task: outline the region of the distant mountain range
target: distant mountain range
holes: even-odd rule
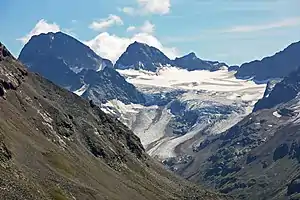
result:
[[[56,84],[69,90],[79,95],[93,100],[99,103],[114,99],[117,99],[125,103],[140,103],[144,104],[146,100],[144,95],[140,92],[131,84],[126,81],[115,69],[142,69],[148,71],[157,72],[161,67],[174,66],[191,71],[194,70],[207,70],[214,71],[228,65],[223,63],[208,61],[204,61],[200,59],[193,53],[183,57],[171,60],[159,50],[146,44],[135,42],[128,46],[127,50],[123,53],[114,66],[109,60],[102,58],[96,54],[88,47],[69,35],[59,32],[55,33],[42,34],[37,36],[33,36],[30,40],[24,47],[21,52],[18,59],[26,65],[32,72],[36,72],[42,75]]]
[[[125,52],[121,56],[116,63],[115,66],[116,69],[141,69],[153,72],[157,72],[160,68],[168,66],[173,66],[191,71],[196,70],[204,70],[215,71],[224,67],[229,67],[224,63],[220,63],[216,61],[208,61],[202,60],[195,55],[195,53],[191,53],[185,56],[178,58],[174,60],[169,59],[163,52],[156,48],[143,43],[134,42],[133,44],[129,45]]]

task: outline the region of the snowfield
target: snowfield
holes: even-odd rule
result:
[[[194,71],[189,71],[181,69],[174,67],[163,67],[160,71],[156,73],[142,70],[135,70],[131,69],[125,70],[118,70],[118,72],[127,77],[127,81],[135,85],[143,85],[166,88],[173,88],[191,90],[201,90],[221,92],[229,92],[238,91],[251,88],[265,88],[265,85],[258,85],[253,82],[254,81],[237,79],[233,76],[235,72],[229,72],[225,69],[212,72],[204,70]]]
[[[101,107],[105,112],[116,116],[130,128],[139,137],[147,152],[152,156],[162,160],[171,157],[186,155],[192,151],[193,147],[205,139],[208,135],[215,134],[219,134],[231,127],[251,112],[254,105],[263,95],[266,84],[257,84],[250,80],[244,80],[236,79],[233,72],[229,72],[225,69],[212,72],[208,71],[189,71],[173,67],[164,67],[156,73],[142,70],[118,70],[119,73],[126,77],[127,81],[133,84],[140,90],[144,92],[151,99],[152,95],[159,96],[166,103],[157,105],[153,104],[149,105],[130,104],[126,105],[119,101],[115,100],[110,101]],[[175,92],[172,96],[168,96],[169,92]]]

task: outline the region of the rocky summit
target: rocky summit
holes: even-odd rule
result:
[[[30,200],[53,199],[57,200],[78,199],[118,199],[126,200],[179,199],[204,199],[213,200],[230,198],[211,192],[207,192],[199,187],[178,178],[166,171],[145,153],[144,149],[139,140],[126,126],[102,112],[100,108],[76,95],[55,85],[51,82],[34,73],[29,73],[21,63],[13,58],[9,52],[1,44],[0,79],[0,86],[1,90],[0,101],[0,199],[11,200],[20,198]]]
[[[120,57],[117,61],[115,65],[116,70],[117,69],[141,69],[154,72],[156,71],[163,66],[170,65],[172,64],[172,61],[162,52],[158,49],[156,48],[143,43],[135,42],[128,46],[126,50]]]

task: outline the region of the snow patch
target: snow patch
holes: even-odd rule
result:
[[[83,86],[77,90],[73,91],[73,93],[79,96],[82,96],[86,91],[89,87],[89,84],[83,84]]]
[[[37,110],[38,114],[41,116],[44,121],[42,123],[43,125],[48,127],[50,132],[51,132],[56,139],[53,139],[54,142],[58,142],[62,147],[65,147],[66,146],[66,142],[58,135],[54,129],[52,124],[53,120],[50,116],[50,114],[46,112],[42,112],[41,110]]]
[[[281,118],[283,116],[281,115],[276,111],[272,113],[274,114],[273,115],[278,118]]]
[[[76,66],[74,67],[70,67],[70,71],[71,70],[75,73],[77,74],[81,72],[83,69],[84,68]],[[67,65],[67,62],[66,64],[64,60],[64,64]]]

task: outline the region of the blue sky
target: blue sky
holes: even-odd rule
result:
[[[70,34],[91,47],[97,54],[115,61],[131,42],[136,40],[147,43],[160,49],[170,57],[181,56],[193,51],[202,59],[225,61],[229,64],[238,64],[271,55],[287,46],[291,43],[300,40],[300,0],[83,0],[45,0],[41,1],[31,0],[1,0],[0,5],[0,40],[17,56],[24,44],[31,35],[51,31],[62,31]]]

